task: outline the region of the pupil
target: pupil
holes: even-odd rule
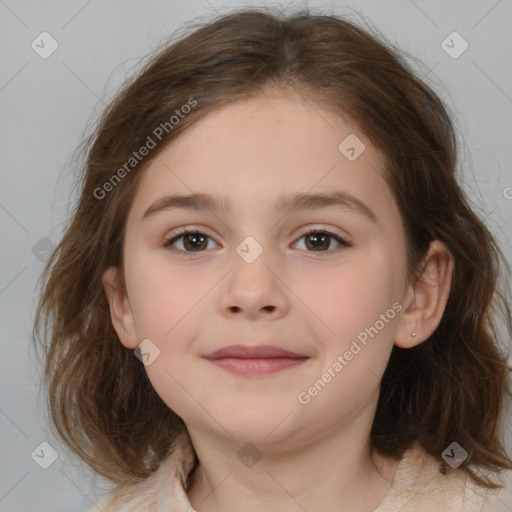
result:
[[[192,247],[196,248],[200,247],[201,241],[205,238],[201,235],[194,234],[196,235],[187,235],[189,236],[185,239],[190,243],[190,241],[192,241],[191,244]]]
[[[319,247],[322,243],[323,242],[325,242],[326,236],[325,234],[319,234],[315,235],[310,235],[312,242],[315,247]]]

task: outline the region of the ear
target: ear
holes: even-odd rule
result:
[[[409,285],[407,292],[407,299],[402,320],[395,336],[395,345],[404,348],[410,348],[428,339],[438,326],[443,316],[451,288],[454,265],[454,257],[445,244],[437,239],[431,242],[423,263],[421,274],[414,284]],[[414,331],[416,336],[411,336]]]
[[[135,321],[125,288],[119,274],[119,269],[116,267],[110,267],[102,274],[102,280],[109,305],[111,320],[121,342],[126,348],[135,349],[139,345]]]

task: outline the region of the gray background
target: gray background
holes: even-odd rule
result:
[[[223,13],[236,6],[264,4],[214,0],[162,1],[30,1],[0,0],[0,29],[2,64],[0,73],[1,155],[0,223],[3,243],[0,252],[0,292],[2,345],[0,411],[0,512],[54,511],[83,512],[92,506],[108,487],[102,479],[92,482],[92,474],[50,432],[38,385],[40,371],[29,348],[36,300],[36,285],[48,247],[59,240],[73,195],[73,171],[70,159],[85,132],[136,63],[182,23],[215,12]],[[280,2],[293,8],[308,5],[312,11],[333,9],[340,14],[352,14],[354,8],[391,41],[421,61],[420,72],[439,93],[454,114],[460,135],[464,138],[460,163],[464,174],[463,185],[474,202],[477,213],[483,217],[512,262],[512,187],[511,155],[512,99],[512,0],[451,1],[367,0],[356,2]],[[50,33],[60,46],[51,56],[43,60],[30,45],[44,30]],[[47,470],[40,467],[30,455],[45,440],[58,451],[59,457]],[[455,30],[470,44],[467,50],[455,59],[442,48],[443,41]],[[455,39],[453,52],[462,47]]]

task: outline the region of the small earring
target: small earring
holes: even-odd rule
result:
[[[416,333],[414,332],[412,332],[411,337],[413,337],[413,339],[416,335]]]

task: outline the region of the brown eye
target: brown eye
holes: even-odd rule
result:
[[[339,236],[333,233],[323,230],[313,229],[302,235],[300,239],[306,239],[305,245],[308,252],[334,252],[341,247],[350,247],[349,243]],[[332,246],[332,239],[334,239],[339,246],[329,251]]]
[[[202,252],[207,248],[209,236],[199,231],[184,231],[164,241],[164,246],[169,248],[173,251],[186,254],[196,252]],[[171,247],[177,242],[181,242],[182,248]]]
[[[183,236],[184,246],[187,250],[196,250],[196,249],[200,250],[206,248],[205,243],[206,237],[200,234],[192,234]]]
[[[189,256],[195,253],[205,252],[208,247],[208,240],[212,238],[200,231],[189,230],[185,230],[164,241],[164,246],[172,251],[181,255]],[[338,235],[328,231],[316,229],[312,229],[301,236],[299,240],[306,239],[305,248],[306,252],[327,253],[332,253],[344,248],[350,247],[351,244]],[[339,246],[332,248],[333,244],[332,239]],[[179,245],[176,248],[175,244]]]
[[[324,233],[314,233],[306,235],[306,247],[316,249],[326,250],[330,247],[331,243],[330,237]],[[310,242],[308,245],[308,241]]]

